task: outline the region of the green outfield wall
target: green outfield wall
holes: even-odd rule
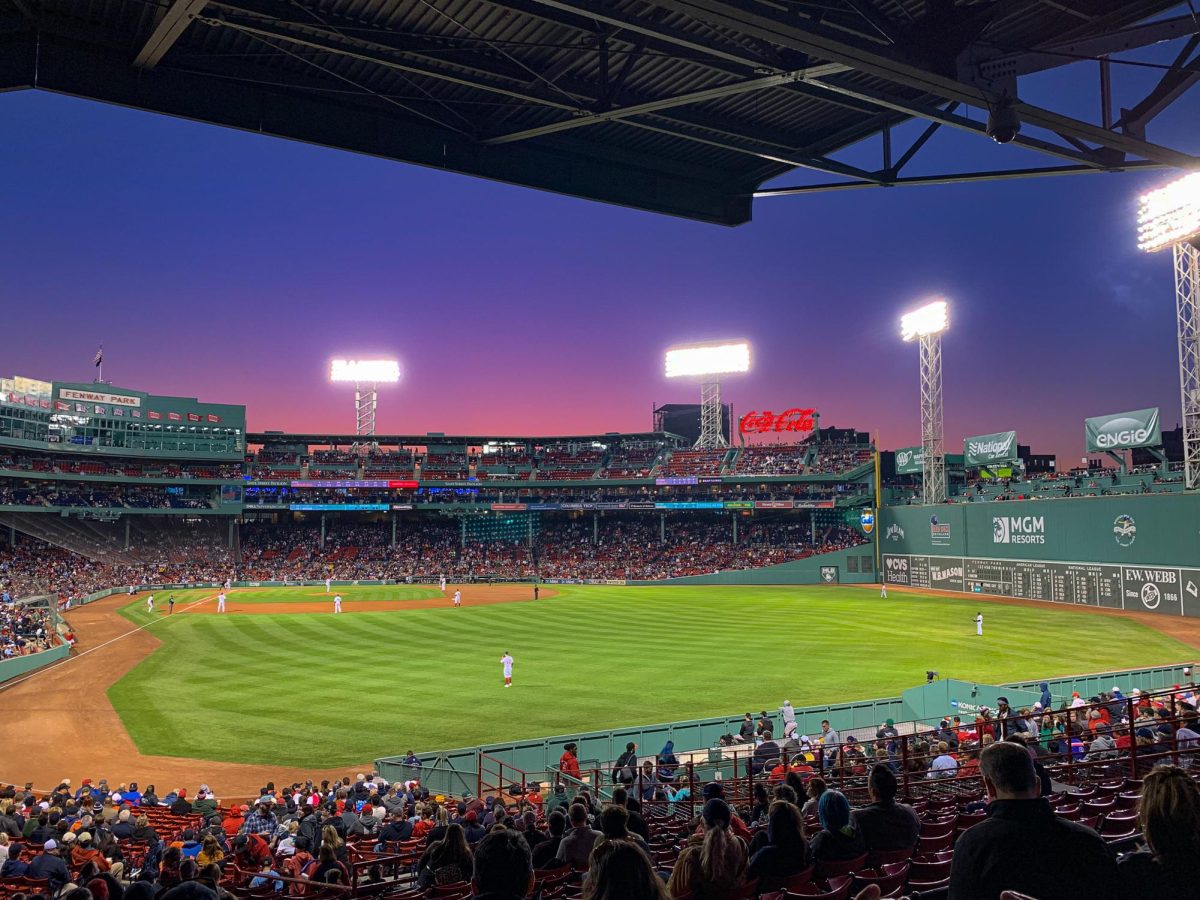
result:
[[[706,575],[680,577],[661,581],[630,581],[629,584],[644,585],[740,585],[870,583],[878,581],[875,571],[873,546],[868,543],[850,549],[821,554],[781,564],[752,569],[722,571]]]
[[[878,527],[882,572],[887,583],[923,589],[989,594],[1179,616],[1200,616],[1200,494],[1174,493],[1169,494],[885,507],[880,512]]]

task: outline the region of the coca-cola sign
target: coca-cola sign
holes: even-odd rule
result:
[[[739,431],[743,434],[762,434],[774,432],[811,432],[815,427],[815,408],[790,408],[777,415],[768,410],[762,412],[752,411],[742,416],[739,422]]]

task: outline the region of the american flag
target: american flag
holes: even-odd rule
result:
[[[94,366],[99,367],[102,363],[103,354],[102,345],[97,351],[94,358]]]

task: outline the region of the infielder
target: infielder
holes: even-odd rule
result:
[[[983,617],[981,613],[977,613],[975,619],[977,636],[983,636]]]
[[[513,659],[507,650],[503,655],[501,661],[503,667],[504,681],[504,687],[512,686],[512,681]]]
[[[453,603],[454,607],[461,607],[461,590],[456,590],[453,596]]]
[[[333,610],[334,614],[340,614],[342,611],[342,599],[340,594],[334,596],[333,605]]]
[[[218,594],[217,601],[217,613],[224,613],[226,610],[226,595],[223,591]]]

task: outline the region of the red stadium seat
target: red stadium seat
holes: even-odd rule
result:
[[[865,867],[868,856],[866,852],[857,857],[843,860],[820,860],[816,862],[814,877],[820,879],[828,879],[848,874]]]

